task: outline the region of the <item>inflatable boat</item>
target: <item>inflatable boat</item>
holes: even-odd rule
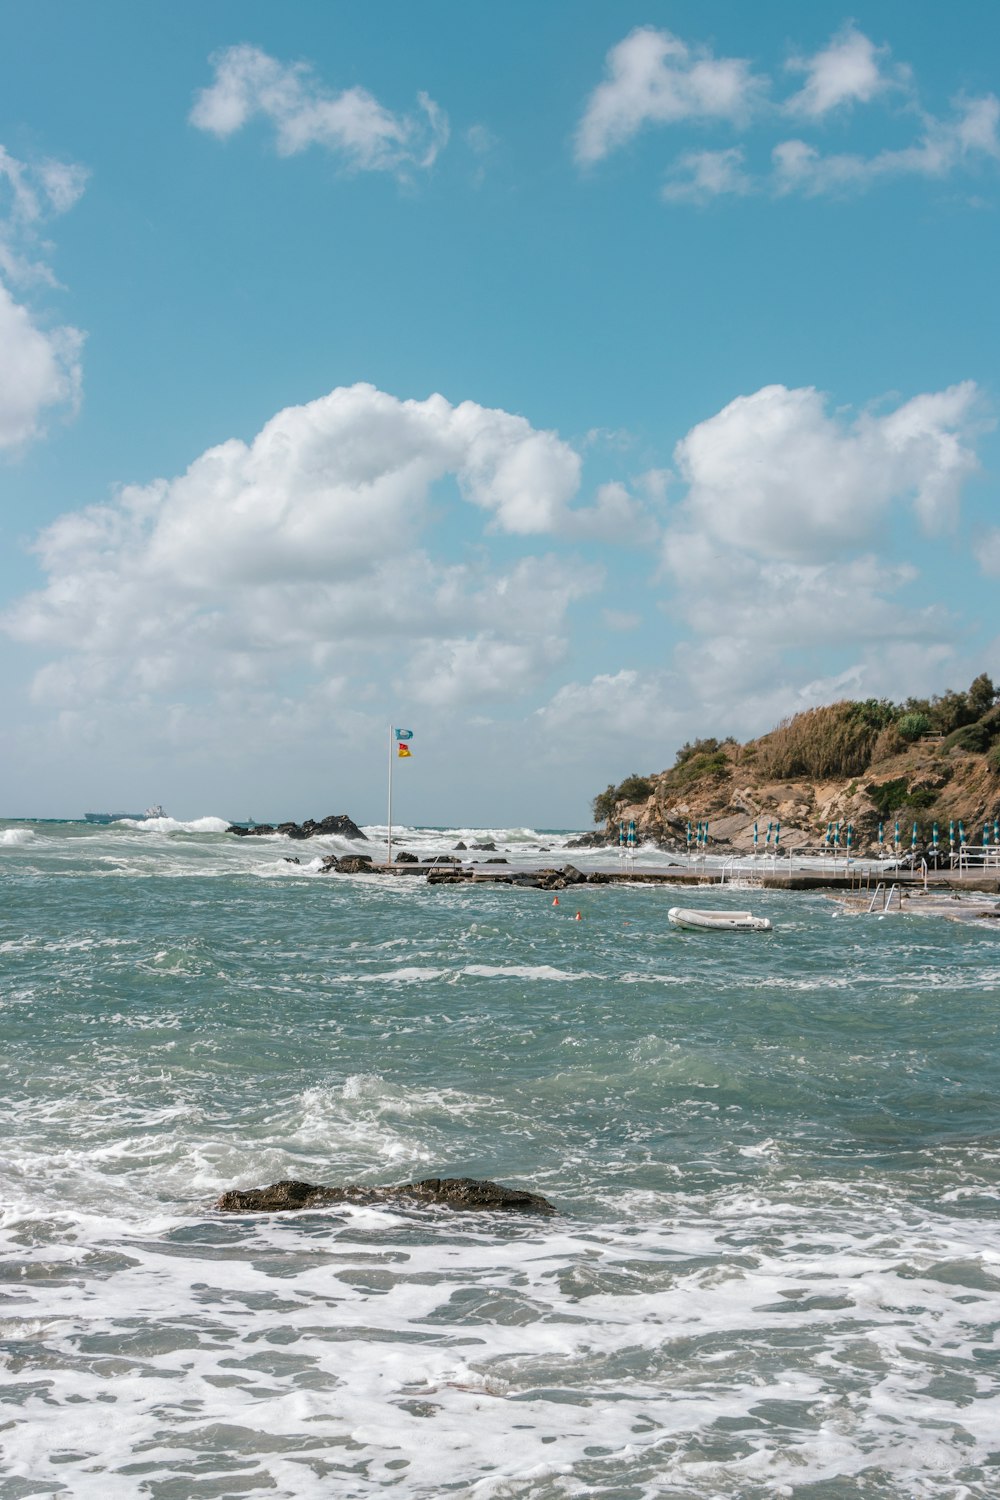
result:
[[[668,920],[673,926],[688,930],[739,931],[771,931],[772,925],[769,919],[755,916],[748,911],[736,911],[715,909],[705,910],[671,907],[668,912]]]

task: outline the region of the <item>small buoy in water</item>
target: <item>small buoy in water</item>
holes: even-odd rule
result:
[[[581,912],[577,911],[575,915],[574,920],[578,921],[582,920]]]
[[[560,904],[557,896],[553,898],[552,906],[557,906]]]

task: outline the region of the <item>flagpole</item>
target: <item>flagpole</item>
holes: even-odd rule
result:
[[[392,860],[391,850],[392,846],[392,786],[393,764],[393,727],[390,723],[388,731],[388,803],[387,826],[387,864],[391,868]]]

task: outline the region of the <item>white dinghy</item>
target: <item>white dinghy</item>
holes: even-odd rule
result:
[[[688,930],[737,931],[772,931],[772,923],[768,918],[754,916],[751,912],[713,909],[706,910],[673,907],[668,910],[668,920],[673,926]]]

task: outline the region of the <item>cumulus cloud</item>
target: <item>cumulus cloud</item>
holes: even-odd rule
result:
[[[25,306],[17,303],[0,282],[0,449],[17,449],[40,435],[45,414],[54,407],[75,410],[78,404],[82,377],[80,359],[83,336],[78,330],[68,327],[47,330],[39,326]]]
[[[852,419],[828,413],[824,397],[813,388],[764,387],[752,395],[737,398],[715,416],[693,428],[677,446],[674,457],[689,487],[685,510],[694,531],[755,555],[802,561],[823,561],[858,546],[874,533],[892,502],[908,501],[928,534],[946,529],[954,520],[961,486],[977,465],[972,439],[980,428],[981,412],[975,383],[965,382],[937,393],[920,395],[884,415],[864,411]]]
[[[316,144],[334,153],[352,170],[399,172],[430,167],[449,138],[448,118],[425,92],[418,94],[419,115],[397,114],[386,108],[366,89],[356,86],[336,93],[326,89],[306,63],[283,63],[255,46],[242,43],[213,55],[214,82],[199,93],[189,117],[193,125],[220,138],[230,137],[258,115],[268,120],[275,129],[277,148],[281,155],[294,155]]]
[[[830,699],[830,680],[806,674],[835,644],[839,653],[850,652],[859,691],[898,694],[900,680],[913,685],[923,673],[886,681],[883,658],[890,651],[898,665],[911,658],[939,663],[952,657],[961,630],[957,618],[943,605],[911,597],[920,575],[907,560],[889,563],[870,549],[894,508],[907,507],[928,535],[954,526],[963,485],[977,467],[974,442],[987,424],[976,386],[968,382],[941,391],[919,395],[887,411],[833,412],[817,390],[770,386],[738,399],[687,433],[674,450],[677,467],[687,486],[686,496],[674,510],[663,541],[664,609],[686,634],[672,656],[674,676],[705,709],[697,732],[755,733],[788,712]]]
[[[742,120],[752,112],[763,86],[744,59],[714,57],[708,48],[692,48],[671,33],[651,27],[639,27],[609,51],[607,58],[607,78],[591,93],[576,135],[576,158],[582,165],[597,162],[631,139],[645,126],[677,123],[686,120]]]
[[[888,47],[878,47],[851,24],[832,38],[827,46],[810,57],[794,56],[786,65],[789,69],[807,75],[802,89],[784,104],[788,112],[816,119],[845,106],[857,103],[867,103],[890,89],[904,86],[910,77],[907,69],[890,69],[886,66],[889,53]]]
[[[0,449],[16,450],[42,434],[45,416],[54,409],[75,410],[80,397],[82,333],[72,327],[49,327],[43,315],[26,301],[17,301],[10,287],[21,289],[58,286],[46,256],[50,248],[42,237],[50,219],[71,209],[83,192],[87,175],[82,167],[47,159],[33,165],[17,160],[0,145]]]
[[[233,439],[204,452],[176,479],[124,488],[111,502],[64,515],[40,534],[35,550],[48,578],[46,587],[22,600],[5,622],[14,637],[66,655],[39,674],[35,689],[41,701],[71,706],[111,689],[162,696],[190,684],[272,686],[290,668],[318,678],[338,676],[387,650],[412,678],[413,696],[441,704],[473,696],[504,697],[540,679],[565,650],[565,616],[570,603],[600,588],[604,571],[567,557],[524,557],[495,572],[483,559],[447,564],[430,558],[419,542],[445,500],[444,482],[483,514],[488,528],[521,538],[566,531],[574,514],[567,505],[579,485],[579,457],[554,434],[536,430],[523,418],[467,402],[454,406],[439,396],[404,402],[362,384],[278,413],[249,444]]]

